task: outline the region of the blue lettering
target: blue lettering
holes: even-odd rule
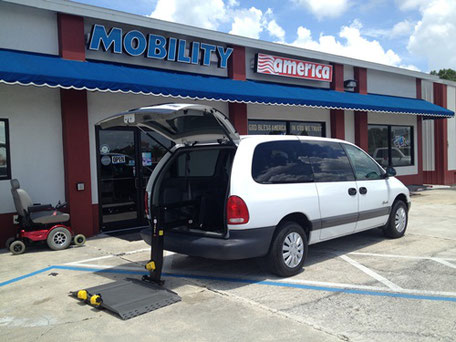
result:
[[[108,35],[105,28],[105,27],[101,25],[94,25],[92,32],[91,39],[89,45],[89,50],[99,50],[101,44],[105,52],[111,47],[113,52],[118,54],[122,54],[122,30],[119,28],[112,28]]]
[[[125,34],[123,42],[124,49],[129,55],[134,56],[138,56],[144,53],[146,46],[147,45],[145,36],[139,31],[135,30],[133,30]]]
[[[168,39],[168,55],[167,59],[170,61],[175,61],[176,59],[176,55],[177,39],[172,37]]]
[[[198,64],[199,56],[199,51],[200,43],[198,42],[193,42],[192,45],[191,62],[193,64]]]
[[[165,58],[167,53],[166,48],[166,40],[163,36],[159,35],[155,35],[149,34],[149,44],[147,54],[147,58],[163,59]]]
[[[221,46],[217,46],[217,51],[219,55],[219,67],[222,68],[226,68],[228,59],[231,55],[233,51],[233,48],[227,48],[225,51],[224,48]]]
[[[186,56],[185,57],[186,47],[186,40],[179,40],[178,51],[178,56],[177,61],[179,62],[186,63],[190,63],[190,57]]]
[[[213,52],[215,52],[216,48],[216,46],[211,44],[201,43],[201,48],[203,51],[203,63],[201,63],[205,66],[210,66],[211,54]]]

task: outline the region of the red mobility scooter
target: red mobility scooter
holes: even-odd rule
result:
[[[54,250],[59,250],[66,249],[73,241],[75,245],[84,245],[86,238],[81,234],[75,235],[71,228],[67,225],[71,216],[58,210],[66,206],[66,203],[58,204],[54,207],[49,204],[44,205],[38,204],[34,204],[26,191],[20,188],[19,182],[16,178],[11,181],[11,190],[16,210],[18,214],[19,228],[15,237],[7,240],[6,247],[14,254],[22,254],[25,250],[27,244],[40,241],[46,241],[49,247]]]

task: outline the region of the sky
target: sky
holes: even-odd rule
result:
[[[290,45],[424,72],[446,68],[456,69],[456,0],[263,0],[137,0],[133,1],[115,0],[75,0],[78,2],[190,25],[222,32]]]

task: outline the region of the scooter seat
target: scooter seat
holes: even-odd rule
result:
[[[30,213],[30,219],[31,219],[33,223],[41,224],[45,224],[60,223],[68,222],[70,218],[70,214],[60,212],[55,210],[52,210],[48,211],[39,211]]]

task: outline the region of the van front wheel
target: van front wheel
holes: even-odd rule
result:
[[[294,275],[300,272],[307,256],[308,244],[306,235],[302,227],[298,224],[294,222],[285,222],[278,227],[279,230],[272,243],[268,256],[268,263],[273,273],[282,277],[286,277]]]

